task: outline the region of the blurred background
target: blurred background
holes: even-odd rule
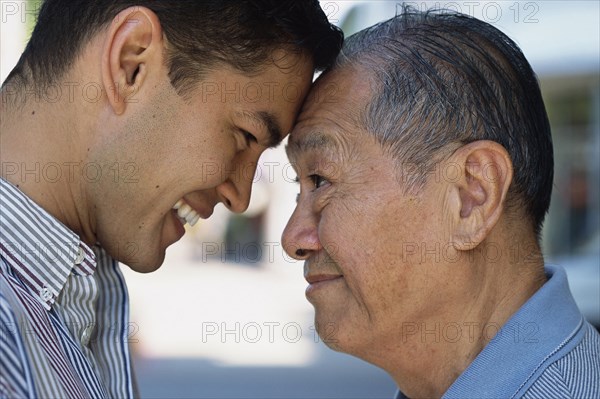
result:
[[[165,264],[156,273],[141,275],[123,267],[129,286],[131,301],[130,345],[135,356],[136,373],[142,396],[148,398],[186,397],[225,398],[391,398],[396,386],[383,371],[359,360],[328,350],[314,332],[312,307],[305,299],[301,264],[286,256],[280,244],[280,235],[294,206],[297,188],[292,182],[295,176],[282,147],[264,153],[256,175],[252,203],[244,215],[230,215],[222,206],[209,221],[202,221],[168,251]],[[547,262],[561,264],[566,268],[573,293],[586,316],[596,327],[600,325],[600,4],[596,1],[451,1],[417,1],[405,3],[422,10],[437,6],[463,12],[495,25],[518,43],[538,75],[553,130],[556,166],[552,206],[543,231],[543,247]],[[39,1],[1,1],[0,74],[3,81],[18,59],[34,24]],[[331,21],[341,27],[347,35],[392,16],[402,7],[402,2],[382,1],[321,1],[322,6]]]

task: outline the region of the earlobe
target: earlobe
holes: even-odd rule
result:
[[[147,77],[149,67],[162,63],[162,34],[159,20],[155,13],[144,7],[131,7],[122,11],[116,16],[108,29],[106,42],[103,50],[102,69],[102,78],[109,102],[116,114],[120,115],[125,111],[127,100],[137,93]]]
[[[504,206],[509,187],[512,180],[512,163],[510,157],[504,147],[497,143],[485,140],[481,140],[466,145],[457,150],[453,155],[452,162],[460,167],[461,173],[460,178],[453,182],[453,191],[455,198],[451,212],[454,219],[453,224],[452,241],[457,250],[471,250],[481,243],[486,238],[497,223],[504,211]]]

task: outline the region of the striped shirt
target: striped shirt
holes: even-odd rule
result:
[[[135,393],[128,343],[128,336],[132,327],[128,322],[128,298],[125,283],[117,262],[99,247],[90,248],[74,233],[5,180],[0,179],[0,398],[44,398],[133,397]]]
[[[484,399],[488,398],[567,399],[600,399],[600,335],[583,317],[571,294],[564,269],[558,266],[546,265],[548,281],[513,315],[475,359],[450,387],[442,398],[464,398]],[[406,398],[400,391],[395,398],[402,399]]]

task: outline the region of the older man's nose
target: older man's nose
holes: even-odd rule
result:
[[[297,260],[304,260],[309,258],[311,254],[322,248],[317,232],[317,217],[307,209],[297,206],[295,210],[287,224],[282,236],[282,242],[284,249],[288,255]]]

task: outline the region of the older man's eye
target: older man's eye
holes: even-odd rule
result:
[[[316,189],[320,188],[320,187],[326,183],[327,183],[327,180],[321,176],[317,174],[313,174],[309,176],[315,188]]]

